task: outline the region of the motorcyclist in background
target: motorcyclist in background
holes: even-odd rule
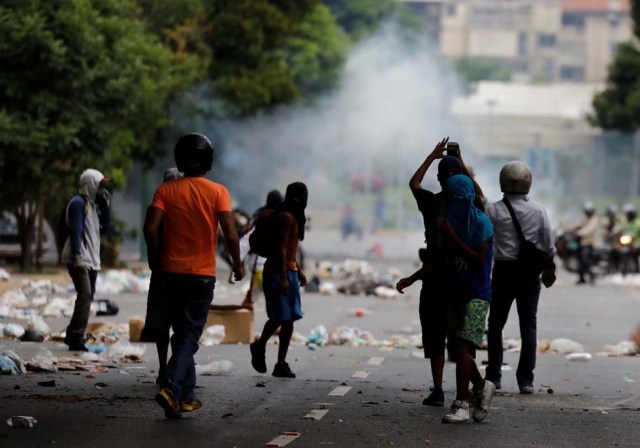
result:
[[[640,268],[638,265],[638,259],[635,247],[637,246],[640,236],[640,219],[638,216],[636,208],[633,204],[628,203],[623,206],[623,212],[625,219],[621,221],[619,234],[622,236],[627,236],[631,238],[630,244],[633,249],[632,251],[633,255],[632,259],[634,272],[639,272]]]
[[[584,219],[572,229],[575,233],[579,240],[580,247],[579,252],[579,267],[578,271],[579,277],[577,284],[584,284],[587,282],[586,277],[589,277],[589,283],[593,284],[595,280],[595,274],[592,269],[594,262],[594,248],[597,239],[599,224],[597,216],[595,214],[595,206],[590,200],[583,204]]]
[[[603,239],[605,247],[608,252],[608,273],[612,273],[618,271],[620,264],[620,255],[616,248],[621,229],[620,218],[618,214],[618,208],[616,204],[612,204],[607,207],[605,214],[602,219]]]

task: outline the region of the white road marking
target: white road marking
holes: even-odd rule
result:
[[[352,378],[361,379],[365,379],[369,376],[370,372],[368,371],[356,371],[352,376]]]
[[[332,391],[327,395],[332,396],[337,396],[341,397],[347,394],[352,388],[353,387],[347,386],[338,386]]]
[[[368,365],[381,365],[383,362],[384,361],[384,357],[371,357],[367,362]]]
[[[283,432],[278,436],[267,443],[264,447],[271,448],[277,448],[285,446],[296,439],[300,437],[300,433],[296,432]]]
[[[316,421],[321,419],[330,411],[326,409],[313,409],[307,414],[303,417],[303,419],[308,420],[316,420]]]

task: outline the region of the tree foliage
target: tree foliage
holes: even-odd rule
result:
[[[507,81],[511,79],[512,72],[508,67],[501,63],[491,59],[468,57],[464,57],[455,61],[455,66],[458,73],[463,80],[467,83],[471,83],[484,80],[501,81]]]
[[[640,0],[632,0],[631,5],[631,14],[634,24],[635,41],[623,43],[619,45],[613,61],[610,66],[605,90],[595,95],[593,101],[594,113],[589,118],[593,124],[604,129],[618,130],[624,132],[633,132],[640,127],[640,52],[637,39],[640,38]]]
[[[136,4],[129,0],[5,0],[0,7],[0,111],[0,205],[18,214],[20,233],[23,244],[23,264],[27,263],[31,246],[28,240],[33,232],[36,210],[53,217],[58,213],[54,206],[67,198],[76,187],[78,176],[84,168],[94,167],[108,173],[117,181],[122,181],[133,160],[153,160],[157,151],[152,144],[156,136],[168,123],[167,105],[177,90],[197,77],[198,64],[189,58],[178,57],[149,32],[138,18]],[[39,204],[22,214],[17,213],[26,204]]]

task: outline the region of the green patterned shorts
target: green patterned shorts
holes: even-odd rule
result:
[[[486,319],[489,308],[489,302],[479,299],[473,299],[464,307],[464,317],[461,325],[457,327],[456,335],[462,339],[470,342],[474,344],[476,348],[480,349],[485,330]]]

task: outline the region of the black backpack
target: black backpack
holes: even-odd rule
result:
[[[70,234],[71,230],[68,223],[67,216],[68,208],[71,201],[76,195],[68,200],[62,208],[59,216],[58,223],[58,229],[56,237],[56,242],[61,252]],[[88,202],[84,196],[80,195],[80,197],[84,200],[85,204],[84,213],[86,218],[88,211]]]
[[[253,230],[249,237],[250,252],[265,258],[272,256],[276,248],[277,243],[274,225],[277,214],[273,208],[260,213],[255,222]]]

